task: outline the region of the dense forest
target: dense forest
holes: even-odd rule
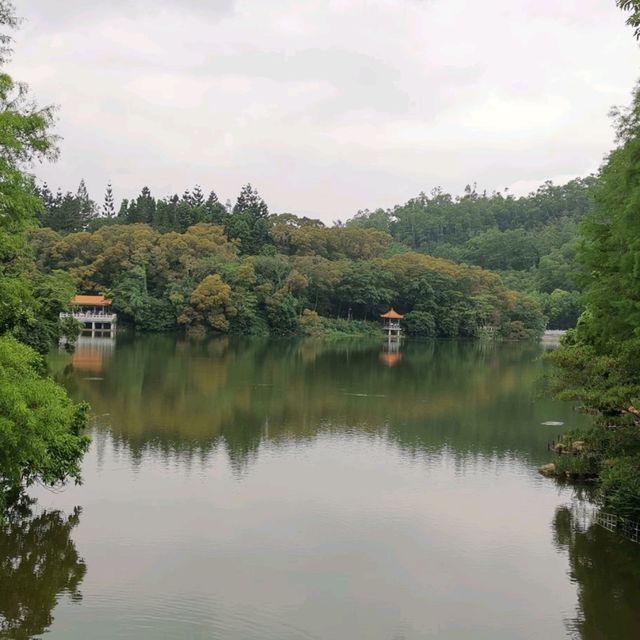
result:
[[[360,211],[346,225],[358,228],[374,228],[388,232],[398,242],[414,250],[462,263],[475,265],[498,272],[508,287],[531,294],[537,299],[549,321],[549,328],[562,329],[573,327],[582,309],[576,275],[576,237],[579,224],[593,209],[593,192],[596,178],[588,177],[557,186],[548,181],[528,196],[518,197],[504,193],[481,194],[468,185],[463,196],[455,198],[436,189],[429,195],[423,193],[404,204],[389,210]]]
[[[559,329],[574,326],[581,309],[574,271],[575,240],[578,224],[592,209],[593,177],[558,186],[547,183],[525,198],[499,194],[479,194],[469,187],[461,198],[435,190],[430,197],[423,194],[391,210],[362,211],[346,222],[327,227],[319,220],[286,214],[270,214],[267,204],[248,183],[233,204],[222,204],[213,190],[206,196],[199,186],[167,198],[155,198],[146,186],[133,200],[124,200],[116,210],[111,184],[100,207],[90,198],[83,180],[75,193],[52,193],[46,184],[36,191],[43,204],[39,217],[41,228],[30,235],[41,271],[63,270],[70,273],[83,292],[107,292],[114,297],[118,313],[144,330],[164,330],[179,326],[246,333],[294,333],[301,324],[309,332],[325,317],[367,320],[392,304],[407,315],[407,330],[413,334],[438,337],[475,336],[488,327],[510,337],[535,335],[544,325]]]
[[[116,311],[145,330],[167,330],[181,325],[195,333],[207,330],[255,335],[267,333],[286,335],[298,332],[321,333],[332,317],[331,329],[359,326],[354,320],[376,319],[379,313],[392,305],[406,313],[406,329],[417,335],[450,337],[478,335],[485,327],[492,327],[511,339],[534,336],[543,328],[543,318],[535,300],[507,289],[497,275],[477,267],[463,266],[414,252],[395,253],[392,238],[385,232],[337,227],[327,228],[287,215],[265,220],[268,240],[258,254],[249,253],[260,240],[251,233],[236,237],[223,225],[201,222],[188,227],[184,232],[172,231],[163,234],[145,223],[106,225],[93,232],[81,231],[62,236],[49,228],[32,229],[29,239],[42,273],[69,272],[80,291],[105,292],[113,298]]]

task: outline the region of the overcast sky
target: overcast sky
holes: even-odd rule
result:
[[[16,78],[27,82],[40,102],[60,105],[58,131],[63,138],[60,161],[36,170],[51,186],[74,190],[83,176],[93,198],[102,203],[105,184],[112,180],[116,197],[132,197],[146,184],[159,197],[199,184],[206,190],[215,189],[222,201],[235,198],[242,184],[251,181],[273,211],[313,215],[328,221],[350,217],[359,209],[391,206],[438,185],[457,194],[474,181],[480,189],[526,192],[548,179],[560,182],[595,171],[614,139],[607,114],[612,105],[628,103],[633,85],[640,76],[640,51],[613,0],[180,0],[16,0],[17,12],[27,20],[16,35],[15,55],[10,70]]]

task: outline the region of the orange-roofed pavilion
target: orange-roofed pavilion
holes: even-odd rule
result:
[[[77,295],[71,300],[71,304],[75,306],[107,306],[111,305],[112,301],[108,299],[101,295]]]
[[[389,311],[381,315],[383,322],[383,328],[388,337],[389,341],[396,340],[400,340],[401,332],[400,320],[404,317],[392,308]]]

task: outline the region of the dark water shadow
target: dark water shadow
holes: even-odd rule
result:
[[[34,515],[29,507],[24,506],[8,515],[0,526],[0,638],[18,640],[38,637],[47,632],[53,622],[53,611],[62,595],[67,595],[73,601],[79,601],[83,598],[79,588],[88,567],[79,555],[71,535],[74,528],[78,525],[81,511],[77,506],[69,516],[58,510],[43,511]]]
[[[569,637],[581,640],[634,640],[640,636],[640,546],[606,530],[594,522],[591,508],[579,509],[564,506],[557,509],[553,520],[554,542],[557,548],[567,553],[569,561],[569,577],[577,585],[578,599],[576,614],[564,621]]]

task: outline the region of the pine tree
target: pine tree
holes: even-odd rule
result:
[[[261,252],[270,239],[270,226],[268,206],[251,185],[247,184],[242,188],[235,205],[225,224],[225,232],[229,238],[239,238],[242,253],[249,255],[255,255]]]
[[[105,195],[103,207],[103,216],[108,219],[111,219],[115,217],[115,209],[114,200],[111,182],[109,181],[107,185]]]
[[[204,205],[205,211],[205,218],[207,222],[215,223],[218,224],[223,223],[227,215],[227,210],[223,204],[219,200],[216,193],[212,190],[209,195]]]
[[[167,219],[168,229],[172,231],[180,231],[180,223],[178,217],[178,207],[180,203],[180,198],[176,193],[168,199],[168,212]]]
[[[180,233],[185,231],[197,221],[194,218],[194,210],[189,203],[189,202],[183,199],[179,203],[176,209],[176,219],[177,229]]]
[[[165,233],[173,230],[172,217],[172,205],[167,199],[159,199],[156,204],[156,209],[154,221],[154,228],[161,233]]]
[[[36,217],[42,226],[50,226],[48,221],[49,221],[51,209],[52,209],[54,200],[53,195],[49,189],[48,184],[45,182],[41,188],[35,187],[35,191],[42,202],[42,206],[36,213]]]
[[[203,206],[205,202],[203,193],[201,189],[200,185],[196,184],[191,194],[191,204],[195,207],[199,207]]]
[[[40,191],[40,196],[44,204],[47,209],[53,205],[54,199],[53,195],[48,186],[47,182],[44,182],[42,189]]]
[[[83,205],[89,202],[90,198],[88,192],[84,179],[81,179],[78,188],[76,196],[80,201]]]
[[[128,222],[128,212],[129,202],[126,198],[122,200],[117,216],[117,218],[123,223]]]
[[[79,231],[83,229],[85,225],[83,221],[81,209],[81,201],[77,196],[70,192],[63,194],[59,187],[54,197],[46,185],[40,192],[41,198],[46,199],[46,203],[47,210],[45,214],[46,219],[43,224],[61,233],[69,233]]]
[[[84,229],[86,222],[83,212],[83,204],[81,200],[71,192],[67,192],[61,199],[60,205],[56,210],[55,218],[52,222],[52,228],[63,233],[71,233]]]
[[[97,208],[94,202],[90,198],[84,179],[81,179],[76,196],[75,196],[79,203],[81,223],[82,228],[85,228],[93,218],[97,217]]]
[[[269,214],[267,205],[256,190],[253,189],[250,183],[246,183],[242,188],[232,212],[234,215],[239,214],[246,215],[255,220],[262,218],[267,218]]]
[[[156,207],[156,202],[154,197],[153,197],[149,188],[146,185],[142,190],[136,201],[137,218],[137,222],[147,223],[153,225],[155,217]]]

